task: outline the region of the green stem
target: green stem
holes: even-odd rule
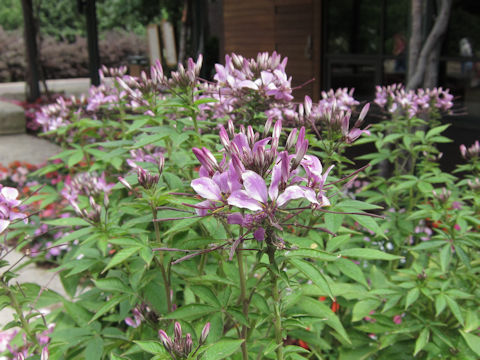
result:
[[[163,278],[166,296],[167,306],[167,311],[170,312],[172,311],[171,290],[170,283],[165,269],[164,262],[164,258],[163,254],[160,250],[158,253],[159,258],[154,254],[154,260],[161,271],[162,278]],[[163,243],[161,241],[159,226],[158,222],[153,221],[155,233],[156,241],[159,244]],[[157,210],[153,205],[152,207],[154,221],[157,217]]]
[[[270,265],[270,270],[272,290],[272,296],[274,304],[274,322],[275,338],[277,346],[276,352],[277,356],[277,360],[283,360],[283,345],[282,328],[280,306],[280,296],[277,283],[278,277],[278,267],[275,258],[275,253],[276,249],[273,244],[269,243],[267,249]]]
[[[242,304],[243,314],[248,323],[248,315],[249,301],[246,294],[247,292],[245,273],[244,268],[242,251],[239,249],[237,249],[236,254],[238,265],[239,270],[240,286],[240,300]],[[241,346],[242,352],[243,360],[248,360],[247,339],[246,340],[247,330],[248,330],[246,325],[242,325],[241,336],[244,341]]]
[[[15,311],[21,323],[23,329],[29,338],[37,347],[39,350],[41,347],[37,338],[30,328],[29,322],[25,318],[21,307],[16,296],[13,293],[6,283],[2,279],[1,285],[5,291],[6,295],[9,297],[11,306]]]

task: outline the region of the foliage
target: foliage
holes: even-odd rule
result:
[[[84,77],[89,75],[87,43],[85,38],[77,37],[71,42],[60,42],[46,35],[40,43],[41,51],[41,64],[45,78],[50,79]],[[128,56],[146,53],[146,40],[138,35],[115,31],[108,31],[99,41],[100,56],[103,63],[109,66],[116,67],[127,64]],[[0,45],[2,49],[0,56],[0,81],[11,82],[24,80],[26,65],[24,54],[23,35],[18,31],[11,32],[5,31],[0,26]]]
[[[340,359],[479,358],[478,290],[479,168],[479,144],[461,150],[468,163],[457,167],[462,179],[442,172],[435,161],[439,155],[436,145],[449,140],[441,134],[447,126],[440,123],[440,114],[451,109],[451,95],[441,89],[407,92],[401,87],[379,88],[376,103],[386,109],[386,120],[360,130],[370,105],[361,108],[348,89],[326,92],[317,104],[307,97],[302,104],[294,104],[283,58],[276,54],[261,54],[254,60],[234,55],[227,57],[225,66],[218,65],[214,83],[203,83],[198,77],[202,59],[192,60],[167,77],[158,63],[138,79],[125,75],[125,69],[103,69],[103,77],[112,76],[114,81],[91,89],[89,97],[62,99],[42,109],[36,118],[46,136],[58,142],[65,149],[55,160],[35,173],[36,177],[57,171],[69,172],[58,183],[40,188],[25,203],[64,201],[64,215],[44,223],[65,233],[48,247],[70,246],[57,263],[67,297],[27,284],[15,286],[13,268],[2,274],[2,305],[14,308],[17,318],[5,328],[21,326],[7,354],[24,352],[54,359]],[[37,227],[3,215],[4,236],[26,246]],[[349,146],[371,142],[378,150],[362,157],[372,165],[360,169],[344,153]],[[13,190],[0,203],[12,215],[18,205]],[[376,165],[383,162],[390,164],[391,174],[385,179]],[[39,317],[40,308],[59,303],[64,306]]]

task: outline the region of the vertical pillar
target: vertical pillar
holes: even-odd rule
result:
[[[87,30],[87,38],[89,58],[89,70],[90,74],[91,84],[98,86],[100,83],[100,79],[98,71],[100,67],[100,59],[98,45],[98,31],[97,27],[96,6],[95,0],[84,0]]]
[[[24,33],[26,52],[26,58],[28,66],[26,79],[27,89],[27,101],[32,102],[40,97],[39,79],[38,56],[36,38],[36,30],[33,12],[32,0],[22,0],[21,2],[22,6],[24,23]]]

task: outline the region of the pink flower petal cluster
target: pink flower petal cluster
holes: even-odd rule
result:
[[[17,189],[10,187],[3,187],[0,183],[0,235],[14,220],[22,219],[26,223],[28,222],[28,218],[26,214],[22,213],[19,209],[21,202],[20,200],[17,200],[19,193]]]
[[[279,120],[273,126],[272,136],[268,136],[270,125],[267,121],[265,134],[255,133],[250,126],[245,130],[242,126],[239,133],[234,132],[233,124],[229,122],[229,132],[220,126],[220,138],[223,145],[224,156],[220,164],[208,149],[192,149],[201,164],[199,172],[201,177],[192,181],[191,185],[197,194],[205,200],[195,205],[198,215],[205,216],[209,214],[225,218],[229,223],[243,226],[259,241],[264,240],[267,230],[275,228],[282,231],[282,223],[288,216],[286,206],[291,200],[304,199],[314,207],[329,206],[330,202],[325,194],[326,179],[332,167],[323,172],[320,160],[312,155],[306,155],[308,148],[308,141],[305,137],[305,128],[295,129],[289,134],[286,147],[281,151],[279,142],[282,126]],[[294,143],[296,144],[293,152],[289,153]],[[304,172],[300,173],[302,167]]]
[[[423,113],[430,113],[435,110],[444,112],[448,112],[453,106],[453,95],[449,93],[448,89],[439,88],[429,89],[406,90],[402,84],[395,84],[387,86],[376,86],[376,97],[374,102],[382,108],[393,114],[400,114],[408,116],[411,118]]]

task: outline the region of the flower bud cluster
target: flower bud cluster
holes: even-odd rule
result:
[[[467,148],[464,144],[460,145],[460,151],[463,158],[467,160],[480,157],[480,143],[478,140],[468,148]]]
[[[324,137],[337,139],[346,143],[351,144],[363,134],[369,135],[368,127],[362,130],[361,127],[369,110],[370,104],[368,103],[363,107],[352,128],[350,125],[353,111],[358,102],[352,98],[353,91],[347,92],[347,88],[338,90],[334,94],[333,89],[327,93],[323,93],[324,98],[314,105],[309,95],[305,97],[304,103],[299,105],[296,116],[296,120],[300,123],[320,128],[320,132],[324,133]]]
[[[96,223],[100,222],[101,211],[102,207],[98,203],[99,198],[103,193],[103,202],[106,208],[109,203],[108,195],[115,184],[106,182],[105,174],[103,173],[99,176],[94,172],[77,174],[74,178],[67,177],[63,188],[61,194],[70,204],[78,215],[91,222]],[[87,196],[89,201],[90,209],[80,209],[78,198],[80,195]]]
[[[207,103],[200,106],[202,112],[201,117],[208,118],[223,118],[227,116],[237,121],[245,121],[245,119],[253,119],[254,112],[264,111],[269,118],[281,119],[283,110],[289,111],[293,108],[292,99],[291,77],[287,77],[285,70],[287,59],[274,52],[270,55],[266,53],[259,53],[256,59],[247,59],[237,54],[225,55],[225,65],[216,64],[215,68],[214,83],[202,85],[203,95],[200,97],[208,97],[216,99],[216,103]],[[255,110],[248,107],[255,102]]]
[[[131,152],[132,158],[127,160],[127,164],[134,170],[137,172],[138,180],[139,184],[145,189],[153,189],[157,184],[164,167],[165,161],[163,153],[160,149],[150,148],[154,151],[150,154],[141,149],[133,150]],[[137,162],[144,162],[151,163],[156,165],[158,169],[158,174],[153,173],[146,169],[140,166]],[[125,185],[126,182],[123,178],[120,180],[127,188],[131,188],[130,185]]]
[[[424,114],[430,114],[435,111],[449,112],[453,105],[453,95],[449,93],[448,89],[445,90],[441,88],[428,89],[406,90],[402,84],[395,84],[387,86],[376,86],[376,97],[374,102],[382,108],[393,114],[399,114],[407,116],[410,118]]]
[[[183,337],[182,330],[181,326],[179,322],[175,322],[174,327],[174,337],[173,341],[164,330],[159,330],[159,337],[164,347],[175,360],[187,359],[189,355],[193,350],[193,341],[190,333],[187,333],[185,337]],[[199,346],[203,345],[205,342],[210,330],[210,323],[207,323],[204,327],[201,334],[199,341]]]

